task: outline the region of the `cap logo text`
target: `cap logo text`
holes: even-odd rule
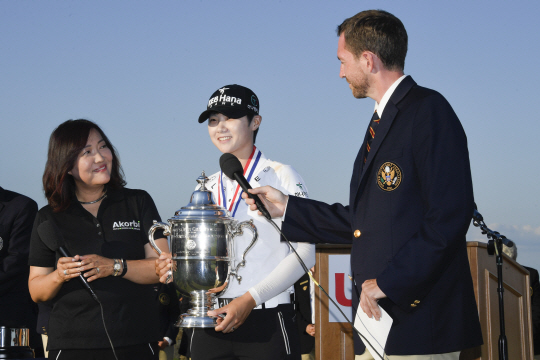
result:
[[[224,94],[218,96],[216,96],[210,99],[208,103],[208,108],[210,108],[214,105],[217,105],[220,101],[221,105],[226,105],[228,102],[230,106],[234,106],[236,104],[241,105],[242,101],[242,99],[240,98],[228,96]]]

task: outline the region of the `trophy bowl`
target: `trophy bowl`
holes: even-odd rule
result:
[[[172,281],[182,297],[186,297],[190,299],[191,308],[186,313],[181,315],[175,325],[181,327],[195,327],[200,328],[215,327],[217,317],[209,317],[206,312],[215,308],[217,297],[226,292],[230,277],[235,276],[240,283],[242,278],[238,274],[238,268],[245,265],[245,255],[256,242],[258,237],[256,228],[251,221],[239,222],[235,220],[226,209],[215,204],[212,193],[206,189],[205,183],[208,179],[204,173],[196,180],[200,185],[199,189],[193,192],[189,204],[175,212],[175,216],[168,220],[167,223],[155,221],[148,234],[151,246],[161,255],[161,251],[154,242],[154,234],[157,229],[163,229],[166,236],[170,236],[170,242],[173,268],[172,273]],[[252,240],[242,255],[242,260],[235,265],[234,247],[233,242],[235,237],[241,235],[246,228],[253,232]]]

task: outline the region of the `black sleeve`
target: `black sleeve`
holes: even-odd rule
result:
[[[32,231],[30,242],[30,252],[29,256],[28,265],[32,266],[45,267],[50,267],[55,268],[56,264],[56,253],[47,247],[41,239],[37,231],[38,226],[47,219],[43,213],[43,208],[37,215],[35,219]]]
[[[7,256],[4,257],[0,267],[0,284],[8,282],[18,275],[23,275],[24,272],[28,270],[26,263],[28,258],[30,238],[32,227],[37,211],[37,204],[32,200],[24,196],[19,196],[12,200],[10,205],[4,211],[2,216],[10,219],[11,223],[11,230],[9,234],[9,241],[7,251]],[[6,211],[12,210],[16,214],[5,214]]]
[[[160,328],[161,336],[170,338],[172,342],[170,345],[174,344],[179,331],[178,327],[174,326],[180,315],[180,305],[178,296],[173,284],[160,284],[159,286],[158,299],[160,303]]]
[[[536,269],[528,267],[524,267],[531,273],[529,278],[530,282],[531,294],[531,306],[532,324],[534,347],[534,354],[536,355],[540,353],[540,284],[538,271]]]
[[[295,305],[297,317],[298,327],[301,334],[305,332],[308,325],[312,323],[310,295],[310,286],[309,275],[305,274],[294,284],[295,298]],[[306,290],[303,290],[305,286]]]
[[[291,242],[327,243],[342,244],[350,244],[352,240],[349,206],[344,206],[338,203],[330,205],[319,201],[293,196],[289,196],[289,198],[282,227],[283,232]]]
[[[143,191],[143,195],[141,198],[141,207],[140,205],[141,213],[141,228],[144,234],[148,234],[148,232],[152,225],[154,220],[160,222],[161,220],[158,212],[154,202],[150,195],[145,191]],[[164,238],[163,230],[159,229],[154,233],[154,239]],[[149,243],[148,237],[146,235],[144,238],[143,245]]]
[[[175,326],[176,321],[177,322],[180,315],[180,305],[178,300],[178,296],[176,295],[176,291],[172,285],[173,284],[168,284],[169,290],[171,294],[171,298],[172,300],[170,305],[169,314],[169,322],[165,336],[171,339],[173,344],[175,344],[177,336],[179,331],[179,327]]]

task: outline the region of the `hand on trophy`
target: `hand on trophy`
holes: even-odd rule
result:
[[[208,311],[208,316],[218,316],[217,321],[218,325],[215,328],[216,331],[221,331],[224,333],[228,333],[233,331],[242,325],[253,309],[257,304],[249,292],[246,292],[245,294],[235,299],[228,304],[218,309],[212,311]],[[226,314],[225,318],[218,317],[219,314]]]
[[[216,293],[221,293],[226,287],[228,283],[229,282],[225,282],[224,284],[216,288],[209,289],[207,293],[209,294]]]
[[[272,218],[280,217],[283,216],[288,200],[288,196],[284,194],[280,191],[270,186],[264,186],[255,188],[249,190],[250,193],[259,196],[265,206],[270,214]],[[249,206],[250,210],[254,211],[257,210],[257,206],[254,200],[248,197],[247,193],[242,193],[242,197]],[[263,215],[259,210],[258,215]]]
[[[160,256],[155,261],[155,270],[160,282],[165,284],[172,282],[172,257],[171,253],[166,252],[162,252]]]

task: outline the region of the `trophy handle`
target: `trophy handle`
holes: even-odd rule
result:
[[[235,237],[243,234],[243,228],[247,228],[247,229],[252,231],[253,237],[251,243],[247,246],[242,255],[242,259],[235,268],[230,271],[230,276],[235,276],[240,284],[241,283],[242,277],[237,274],[239,266],[245,267],[245,257],[248,251],[253,247],[255,243],[258,239],[258,234],[257,229],[253,223],[253,219],[248,221],[244,221],[236,225],[232,233],[233,237]]]
[[[155,219],[153,222],[154,223],[149,230],[148,235],[149,240],[150,244],[154,250],[159,254],[157,255],[161,255],[162,251],[159,249],[154,240],[154,234],[157,229],[163,229],[164,231],[164,235],[166,236],[170,235],[170,229],[171,231],[169,224],[161,222],[157,222]]]

